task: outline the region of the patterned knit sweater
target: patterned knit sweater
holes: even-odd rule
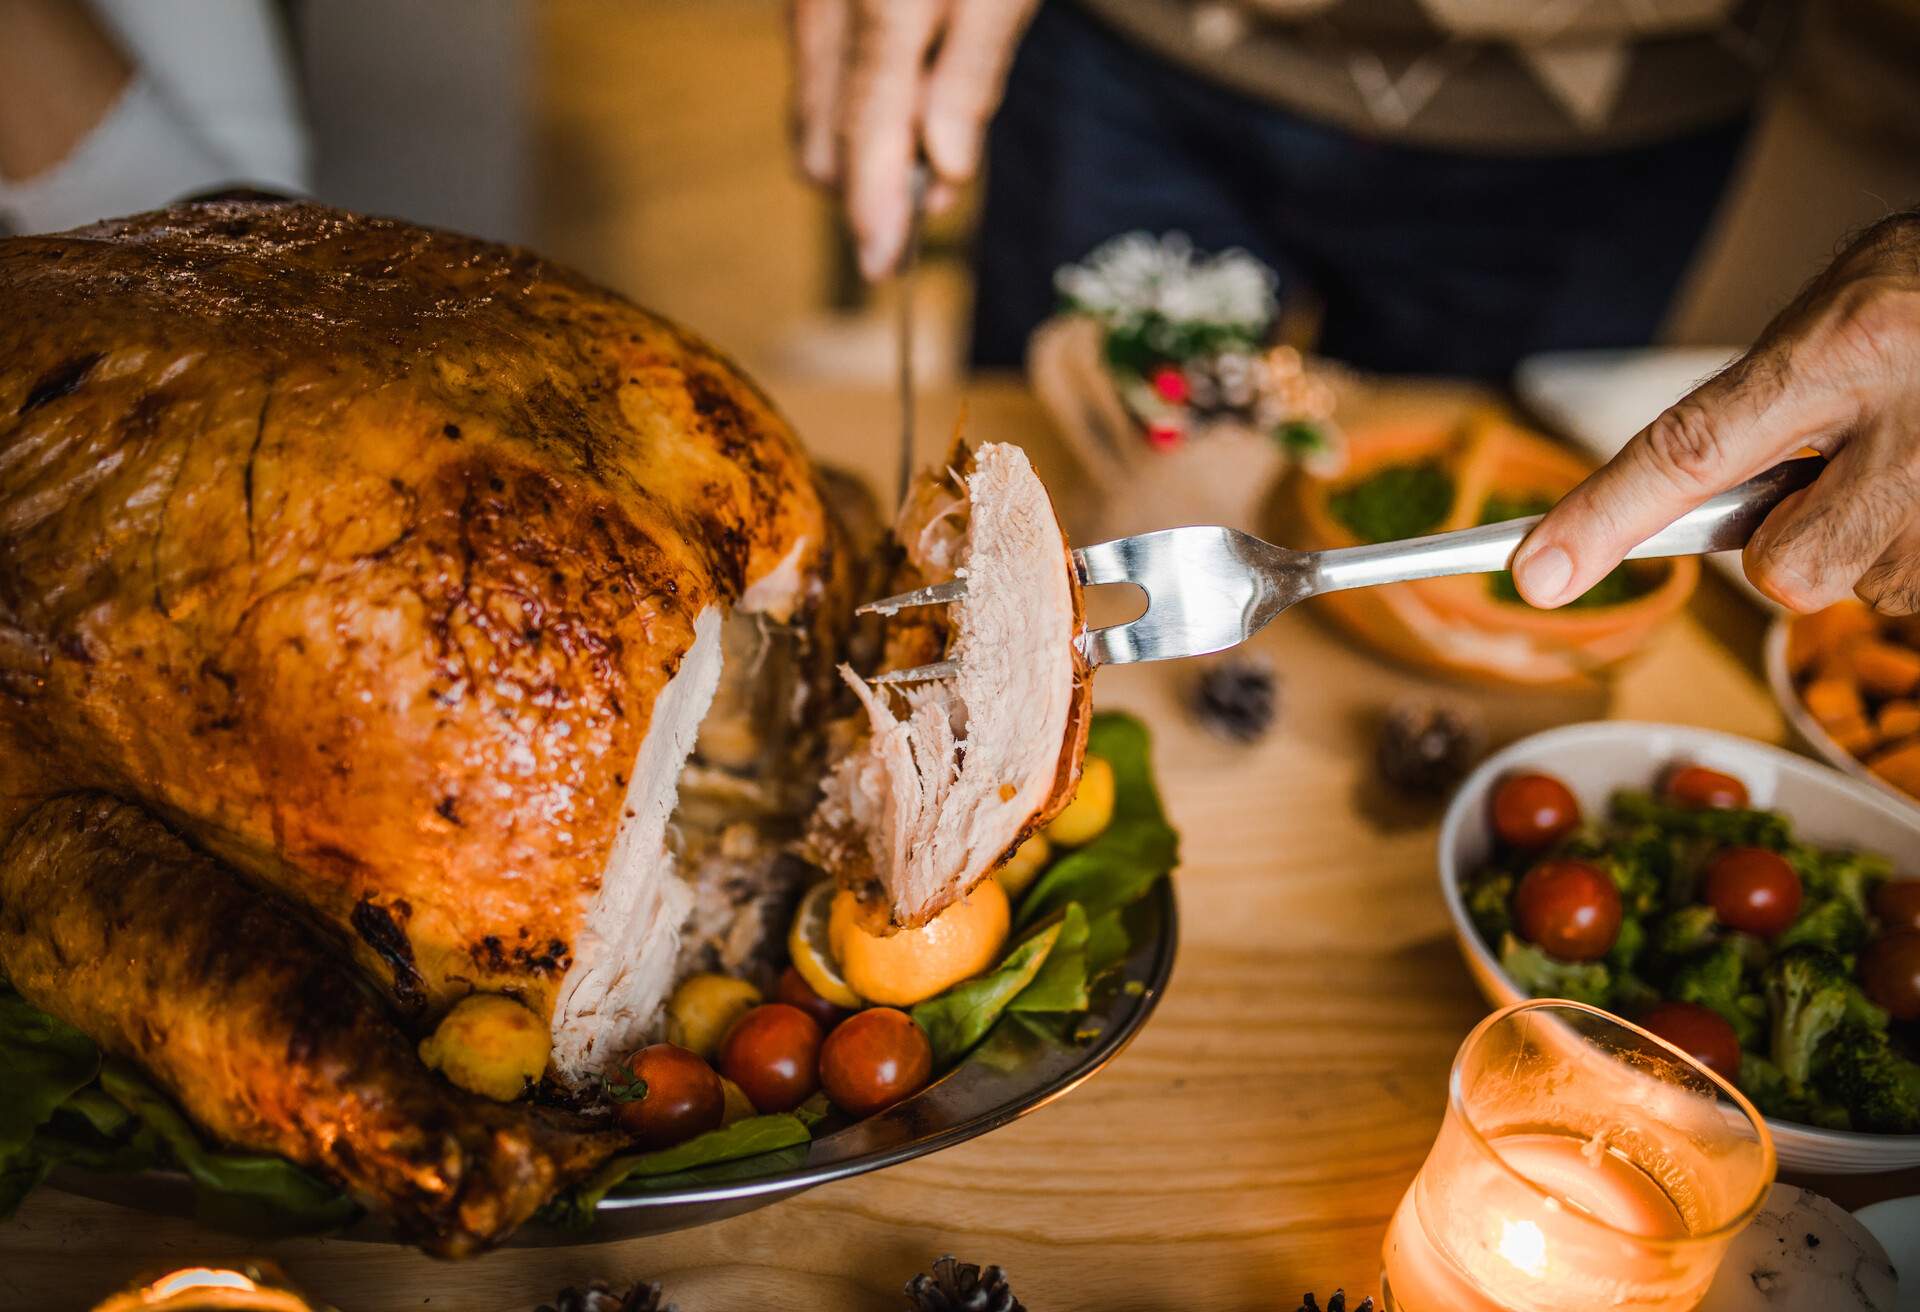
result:
[[[1451,149],[1523,153],[1598,150],[1654,141],[1734,118],[1747,110],[1787,40],[1798,0],[1077,0],[1086,9],[1132,40],[1238,91],[1369,136]]]

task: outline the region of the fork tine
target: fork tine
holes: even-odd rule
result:
[[[967,582],[965,578],[956,578],[950,581],[922,588],[867,603],[858,609],[857,614],[877,613],[883,616],[890,616],[905,608],[929,605],[953,603],[964,599],[967,594]]]
[[[959,661],[949,659],[915,667],[887,672],[874,677],[868,682],[878,685],[890,685],[934,680],[953,677],[960,673]]]

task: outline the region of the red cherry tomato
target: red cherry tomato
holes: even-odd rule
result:
[[[1900,929],[1920,929],[1920,878],[1885,879],[1875,890],[1872,901],[1874,912],[1882,923],[1882,928],[1889,932]]]
[[[719,1071],[739,1086],[758,1111],[764,1114],[790,1111],[811,1095],[817,1086],[817,1070],[821,1038],[820,1027],[806,1012],[785,1003],[771,1003],[752,1008],[734,1022],[720,1048]]]
[[[1674,767],[1665,777],[1662,790],[1666,800],[1675,805],[1695,809],[1735,809],[1748,807],[1749,793],[1743,782],[1736,777],[1698,765],[1687,764]]]
[[[1803,895],[1800,879],[1786,859],[1768,849],[1753,847],[1734,847],[1721,850],[1707,863],[1704,886],[1705,900],[1712,905],[1720,922],[1734,929],[1767,939],[1786,931],[1800,911]]]
[[[929,1081],[932,1065],[931,1045],[924,1031],[904,1012],[893,1008],[875,1007],[858,1012],[838,1026],[827,1038],[821,1050],[820,1076],[822,1086],[835,1104],[858,1118],[877,1113],[918,1091]]]
[[[1590,862],[1577,859],[1550,859],[1537,864],[1523,877],[1514,895],[1515,923],[1522,937],[1563,961],[1585,962],[1603,958],[1616,942],[1622,919],[1622,904],[1619,891],[1605,871]]]
[[[1548,849],[1578,826],[1582,817],[1577,800],[1563,783],[1550,775],[1529,773],[1506,777],[1495,789],[1491,805],[1492,824],[1498,838],[1511,847],[1530,852]]]
[[[668,1043],[658,1043],[633,1052],[624,1063],[627,1081],[610,1080],[609,1089],[615,1099],[615,1117],[620,1126],[634,1135],[642,1146],[656,1148],[669,1146],[719,1127],[724,1116],[724,1093],[718,1076],[707,1063],[691,1051]]]
[[[1920,930],[1902,929],[1883,935],[1870,944],[1860,956],[1859,972],[1863,988],[1870,999],[1883,1008],[1897,1021],[1920,1020]]]
[[[832,1031],[849,1013],[844,1009],[824,999],[811,987],[797,969],[790,965],[780,975],[776,989],[776,1001],[799,1008],[813,1018],[824,1033]]]
[[[1730,1083],[1737,1082],[1741,1064],[1741,1047],[1732,1025],[1719,1014],[1704,1006],[1682,1001],[1667,1000],[1656,1004],[1639,1018],[1639,1023],[1646,1029],[1677,1047]]]

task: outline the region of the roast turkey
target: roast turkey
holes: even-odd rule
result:
[[[842,481],[819,476],[766,396],[696,336],[525,251],[308,204],[226,199],[0,244],[0,840],[32,821],[0,872],[0,971],[29,999],[140,1062],[220,1140],[289,1155],[466,1247],[492,1242],[586,1159],[520,1127],[513,1172],[478,1163],[457,1205],[410,1194],[403,1164],[354,1172],[348,1159],[394,1160],[379,1125],[330,1103],[314,1123],[291,1111],[348,1046],[381,1043],[380,1074],[413,1101],[444,1090],[449,1124],[490,1125],[437,1076],[407,1066],[367,1014],[309,1015],[270,970],[236,971],[213,993],[191,988],[193,945],[153,926],[127,931],[129,981],[45,946],[112,911],[115,878],[136,881],[175,924],[191,913],[137,857],[234,898],[258,896],[261,917],[302,922],[301,953],[365,975],[393,1032],[416,1037],[468,993],[510,994],[550,1022],[549,1089],[588,1102],[608,1066],[659,1033],[663,999],[689,969],[754,961],[817,860],[864,893],[884,923],[917,924],[975,883],[1070,791],[1085,737],[1086,673],[1073,650],[1079,602],[1052,507],[1021,452],[989,444],[925,481],[887,549]],[[854,607],[893,582],[971,574],[992,589],[950,614],[901,616],[884,636],[888,662],[917,647],[966,656],[960,681],[899,696],[871,692]],[[336,1024],[334,1046],[293,1044],[276,1119],[244,1106],[235,1080],[182,1057],[174,1010],[231,1012],[197,1044]]]

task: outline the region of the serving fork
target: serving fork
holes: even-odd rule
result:
[[[1082,585],[1131,584],[1147,593],[1147,610],[1131,621],[1084,631],[1077,641],[1091,666],[1196,657],[1244,642],[1288,607],[1313,596],[1354,588],[1508,569],[1517,548],[1542,517],[1538,515],[1412,539],[1317,551],[1288,550],[1236,529],[1216,525],[1172,528],[1109,541],[1072,551],[1073,566]],[[1626,553],[1629,560],[1702,554],[1744,547],[1767,514],[1785,497],[1811,483],[1826,463],[1819,456],[1788,460],[1710,499]],[[868,603],[860,612],[889,615],[908,607],[957,602],[968,594],[965,577]],[[878,675],[872,682],[890,684],[951,677],[960,671],[957,661],[947,660]]]

